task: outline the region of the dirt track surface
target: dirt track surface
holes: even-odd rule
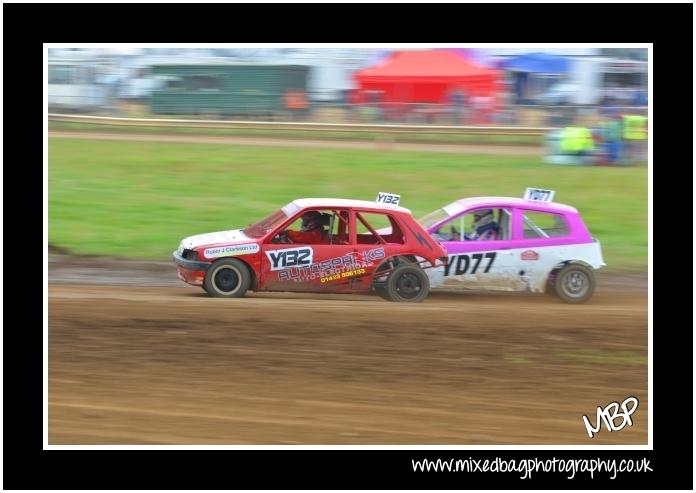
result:
[[[541,156],[544,152],[544,146],[462,144],[416,143],[381,141],[316,140],[306,139],[225,136],[216,136],[173,134],[147,134],[108,132],[78,131],[49,131],[49,137],[72,138],[104,140],[118,140],[154,142],[195,143],[231,145],[250,145],[254,146],[314,148],[383,150],[437,152],[475,154]]]
[[[73,259],[57,256],[49,264],[49,444],[586,444],[647,444],[647,292],[635,282],[631,291],[614,287],[628,282],[626,277],[603,284],[589,304],[572,307],[549,297],[434,292],[423,304],[392,304],[373,296],[343,295],[251,294],[241,299],[211,299],[200,290],[175,281],[172,264],[141,264],[132,271],[155,280],[146,288],[121,262],[98,259]],[[596,408],[631,396],[641,399],[632,426],[614,433],[604,429],[589,440],[580,416],[587,413],[594,424]]]

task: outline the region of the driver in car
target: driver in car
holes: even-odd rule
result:
[[[279,234],[274,242],[283,243],[320,244],[329,244],[328,232],[323,226],[328,223],[326,215],[316,211],[309,211],[301,216],[302,223],[300,231],[286,230]]]
[[[492,209],[486,209],[482,210],[474,211],[474,221],[472,225],[472,232],[464,235],[466,240],[476,240],[481,241],[490,240],[494,240],[498,237],[499,227],[497,223],[494,219],[494,213]]]
[[[497,239],[499,232],[499,225],[494,219],[494,211],[490,209],[474,211],[474,219],[471,233],[464,233],[463,239],[471,241],[473,240],[480,241],[493,240]],[[449,231],[445,231],[445,228],[441,228],[432,235],[439,241],[460,241],[460,232],[454,226],[450,226]]]

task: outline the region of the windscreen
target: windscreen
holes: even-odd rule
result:
[[[443,209],[439,209],[432,212],[417,221],[425,230],[443,221],[448,218],[450,214],[449,214]]]
[[[244,234],[251,238],[260,238],[273,230],[288,218],[288,217],[283,210],[278,210],[262,220],[255,223],[249,226],[243,230]]]

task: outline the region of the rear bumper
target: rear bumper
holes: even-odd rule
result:
[[[593,237],[593,242],[595,246],[594,255],[592,267],[596,269],[600,269],[606,266],[603,256],[600,241],[594,238]]]
[[[177,277],[186,283],[199,286],[202,285],[207,271],[211,264],[206,262],[193,261],[185,259],[176,252],[173,253],[173,259],[177,266]]]

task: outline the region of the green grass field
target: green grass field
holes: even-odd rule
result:
[[[168,260],[183,236],[241,227],[265,216],[291,200],[302,197],[337,197],[373,200],[378,190],[402,194],[402,204],[419,217],[458,198],[480,195],[521,196],[526,186],[556,189],[556,200],[579,208],[593,235],[601,240],[608,269],[644,269],[647,264],[647,194],[647,167],[576,167],[547,165],[532,157],[450,154],[444,153],[317,149],[291,149],[242,146],[87,140],[50,138],[48,159],[49,243],[79,253]]]

